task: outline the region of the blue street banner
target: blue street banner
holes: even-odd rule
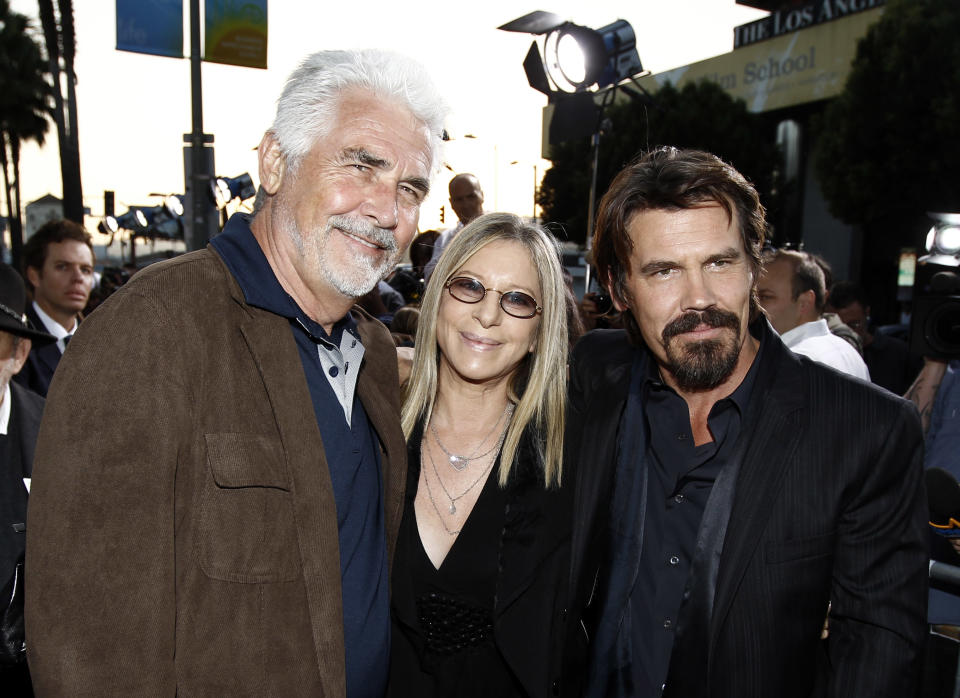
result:
[[[205,0],[205,49],[204,60],[211,62],[265,69],[267,65],[267,0]]]
[[[120,50],[179,58],[183,58],[183,7],[182,0],[116,0],[116,48]]]

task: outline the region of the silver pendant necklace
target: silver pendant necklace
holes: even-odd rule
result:
[[[457,472],[461,472],[467,468],[472,461],[479,460],[489,455],[501,446],[502,440],[485,452],[481,454],[476,453],[482,446],[488,440],[505,416],[513,415],[514,403],[508,402],[503,412],[498,418],[489,431],[478,444],[477,448],[471,456],[461,456],[453,453],[445,447],[440,438],[435,426],[431,420],[429,427],[434,439],[437,444],[447,457],[449,463]]]
[[[458,496],[453,496],[444,484],[428,444],[424,441],[421,445],[422,449],[426,447],[428,458],[429,459],[435,475],[444,493],[450,501],[448,510],[451,516],[457,513],[456,502],[463,497],[469,492],[482,480],[483,480],[496,461],[496,454],[492,457],[486,467],[484,467],[478,477],[465,489]],[[504,441],[507,428],[506,424],[495,447],[498,451]],[[493,449],[487,453],[493,453]]]
[[[436,513],[448,535],[455,536],[460,533],[461,529],[450,530],[435,500],[429,484],[429,478],[424,470],[424,482],[426,486],[429,499]],[[421,469],[423,466],[423,455],[422,457],[424,442],[422,442],[421,449]]]

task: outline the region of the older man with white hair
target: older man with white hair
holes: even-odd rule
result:
[[[446,108],[423,68],[396,54],[370,50],[321,52],[311,56],[291,75],[278,102],[277,118],[259,145],[260,194],[254,216],[236,215],[208,248],[142,271],[83,324],[57,372],[38,446],[30,515],[27,608],[30,665],[40,695],[381,696],[386,687],[389,649],[389,567],[401,513],[406,451],[398,419],[399,399],[395,351],[387,330],[354,305],[396,262],[412,239],[436,161]]]

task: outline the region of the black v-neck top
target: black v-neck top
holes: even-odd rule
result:
[[[493,626],[501,538],[504,525],[508,493],[498,485],[499,459],[488,475],[474,507],[440,567],[436,569],[424,549],[418,530],[414,505],[416,486],[408,487],[394,562],[393,579],[393,621],[390,696],[519,696],[523,694],[496,645]],[[420,463],[420,438],[416,433],[408,450],[413,468]],[[449,505],[449,497],[442,490],[432,492],[437,504],[441,508]]]

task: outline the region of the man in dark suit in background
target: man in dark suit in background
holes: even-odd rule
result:
[[[45,345],[55,341],[52,336],[33,330],[27,323],[24,310],[26,300],[24,284],[18,273],[8,265],[0,263],[0,587],[12,591],[11,579],[24,552],[25,543],[24,528],[33,457],[44,404],[44,398],[10,381],[23,367],[32,345]],[[21,652],[19,664],[0,665],[0,683],[4,688],[4,694],[11,696],[32,696],[25,657]],[[17,619],[5,612],[1,625],[5,636],[12,633],[11,642],[22,643],[22,619],[22,606]],[[5,595],[0,600],[0,611],[6,610],[11,599]]]
[[[594,247],[598,273],[624,316],[628,330],[591,332],[576,348],[571,369],[571,414],[567,445],[577,477],[567,655],[590,652],[584,688],[573,670],[563,691],[571,695],[755,698],[807,696],[822,688],[831,696],[911,696],[916,691],[925,626],[926,576],[926,508],[921,475],[921,430],[915,409],[901,399],[790,352],[771,329],[755,297],[766,220],[755,190],[737,171],[709,153],[660,148],[620,172],[600,204]],[[829,639],[820,640],[829,609]]]
[[[26,313],[33,326],[54,336],[56,342],[34,347],[23,370],[16,378],[17,382],[43,396],[47,394],[51,380],[67,344],[76,330],[83,310],[86,306],[94,283],[94,256],[91,237],[81,225],[68,220],[55,220],[44,225],[26,241],[23,252],[25,276],[33,291],[33,303],[28,306]]]

